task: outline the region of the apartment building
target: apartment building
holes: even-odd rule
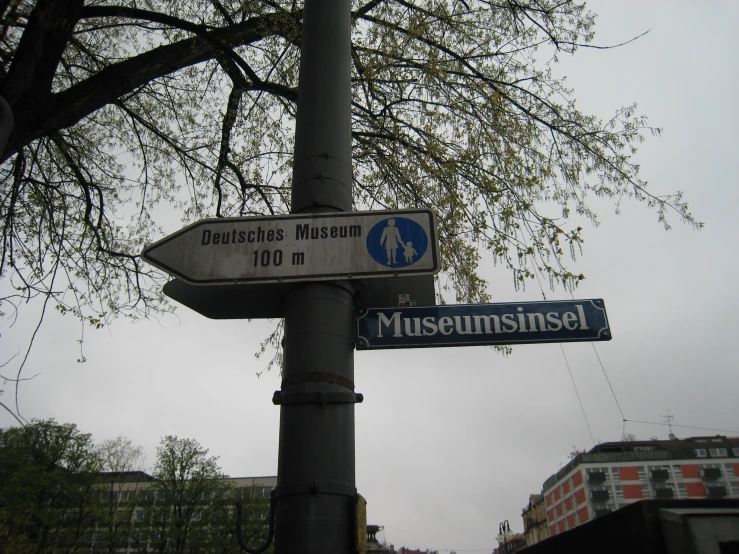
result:
[[[107,551],[115,544],[115,552],[126,553],[158,550],[153,544],[166,543],[167,539],[163,532],[167,519],[174,509],[173,492],[157,487],[157,479],[142,471],[98,474],[95,492],[102,501],[99,505],[109,516],[103,518],[107,525],[94,525],[86,527],[77,539],[65,531],[74,531],[73,527],[62,531],[58,542],[62,547],[75,544],[78,551],[85,552]],[[204,511],[219,512],[221,518],[232,518],[234,501],[249,501],[255,497],[268,499],[277,483],[277,476],[243,477],[226,478],[223,483],[227,486],[212,490],[208,488],[183,489],[177,501],[177,510],[183,514],[189,525],[208,527],[209,523],[203,518]],[[78,516],[78,512],[70,510],[68,523],[72,524]]]
[[[529,498],[529,504],[523,509],[522,514],[524,525],[524,534],[527,546],[535,544],[549,537],[549,533],[544,495],[539,494],[532,494]]]
[[[722,435],[677,439],[671,434],[669,440],[632,441],[601,443],[588,452],[577,455],[559,471],[546,480],[542,487],[548,535],[555,536],[600,516],[642,499],[703,499],[739,498],[739,437],[731,438]],[[535,518],[530,517],[529,526],[536,526]],[[533,540],[542,541],[541,532]]]

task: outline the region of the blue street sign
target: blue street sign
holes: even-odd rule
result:
[[[427,231],[417,222],[406,217],[391,217],[383,220],[374,225],[367,235],[366,244],[368,253],[378,263],[386,267],[401,268],[412,265],[422,258],[426,251],[429,241]]]
[[[584,300],[487,304],[483,305],[446,305],[431,307],[408,307],[371,309],[360,315],[357,325],[358,329],[357,350],[379,349],[507,344],[588,341],[603,341],[612,339],[603,300],[599,299]]]

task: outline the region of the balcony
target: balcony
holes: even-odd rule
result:
[[[701,475],[704,480],[712,480],[719,479],[722,475],[720,468],[701,468]]]
[[[590,497],[593,502],[604,502],[610,500],[610,495],[609,491],[605,490],[594,490],[590,492]]]
[[[727,496],[727,492],[726,487],[722,486],[711,486],[706,488],[707,498],[723,498]]]
[[[600,472],[593,472],[587,473],[587,481],[592,484],[599,483],[604,483],[606,480],[606,472],[598,471]]]
[[[674,498],[674,493],[673,489],[669,488],[656,488],[654,491],[654,496],[661,499],[668,498]]]
[[[654,469],[649,471],[650,480],[657,481],[664,481],[670,478],[668,469]]]
[[[597,518],[601,516],[605,515],[613,511],[609,508],[597,508],[595,509],[594,510],[594,517]]]

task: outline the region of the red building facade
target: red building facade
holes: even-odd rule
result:
[[[547,479],[542,488],[544,499],[549,535],[553,536],[631,503],[646,498],[739,498],[739,439],[720,436],[698,438],[602,443],[586,453],[579,454],[559,472]]]

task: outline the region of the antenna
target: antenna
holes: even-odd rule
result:
[[[666,411],[667,413],[661,416],[665,421],[666,419],[666,424],[668,425],[669,431],[669,435],[668,435],[671,440],[675,440],[675,436],[672,431],[672,421],[674,417],[670,412],[670,411],[669,407]]]

